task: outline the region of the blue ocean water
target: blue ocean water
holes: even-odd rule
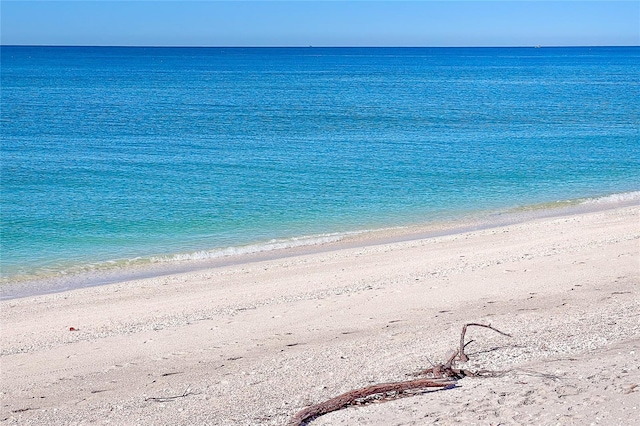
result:
[[[640,190],[640,47],[600,48],[187,48],[25,47],[1,46],[2,115],[1,260],[3,280],[9,281],[153,260],[203,257],[235,252],[247,246],[257,249],[314,242],[346,232],[434,221],[543,203]]]

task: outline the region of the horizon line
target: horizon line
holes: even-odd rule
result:
[[[528,45],[454,45],[450,46],[442,45],[424,45],[420,46],[410,45],[308,45],[271,45],[267,46],[255,45],[121,45],[63,44],[4,44],[0,43],[0,47],[90,47],[94,48],[99,47],[111,48],[115,47],[120,48],[266,48],[264,49],[273,48],[568,48],[581,47],[585,48],[598,47],[640,47],[640,44],[632,45],[615,45],[611,44],[595,45]]]

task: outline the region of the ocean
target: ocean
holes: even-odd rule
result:
[[[1,46],[1,268],[3,285],[75,276],[77,282],[95,280],[101,271],[128,271],[140,265],[174,265],[226,256],[335,241],[355,232],[469,218],[562,202],[577,203],[609,197],[640,198],[640,47],[511,48],[233,48],[41,47]]]

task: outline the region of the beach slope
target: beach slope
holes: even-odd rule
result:
[[[503,371],[503,376],[491,378],[464,378],[453,388],[335,412],[313,420],[313,425],[536,424],[635,424],[640,414],[640,207],[634,206],[527,221],[511,225],[436,237],[366,245],[226,266],[199,271],[0,302],[2,331],[0,420],[5,424],[153,424],[282,425],[299,410],[350,390],[378,383],[413,379],[412,374],[444,359],[458,344],[462,324],[470,322],[488,323],[513,336],[509,338],[482,328],[470,328],[467,369]]]

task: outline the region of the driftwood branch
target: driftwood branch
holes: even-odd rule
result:
[[[433,388],[447,388],[455,386],[455,381],[437,381],[433,379],[417,379],[409,381],[379,384],[347,392],[338,396],[321,403],[313,405],[297,413],[289,422],[288,426],[298,426],[311,419],[331,412],[339,410],[350,405],[354,405],[359,400],[379,394],[385,394],[393,392],[398,393],[410,390]]]
[[[464,340],[467,328],[470,326],[474,326],[487,328],[506,336],[510,337],[512,336],[495,328],[490,325],[481,324],[477,323],[466,323],[463,327],[460,339],[459,360],[465,362],[469,360],[468,356],[464,352],[465,345]]]
[[[316,417],[359,403],[368,403],[367,398],[377,395],[384,395],[387,399],[400,397],[404,391],[431,388],[450,388],[455,386],[457,380],[467,376],[478,377],[491,377],[500,376],[502,372],[488,371],[484,370],[478,371],[471,371],[452,367],[456,360],[466,362],[469,358],[464,352],[465,347],[474,340],[464,343],[466,331],[469,326],[475,326],[487,328],[509,337],[511,336],[489,325],[474,323],[467,323],[463,327],[460,339],[460,348],[452,351],[443,364],[434,365],[429,361],[432,367],[421,371],[417,375],[428,375],[432,377],[399,382],[379,384],[350,391],[321,403],[310,406],[298,412],[290,421],[287,426],[301,426]]]

